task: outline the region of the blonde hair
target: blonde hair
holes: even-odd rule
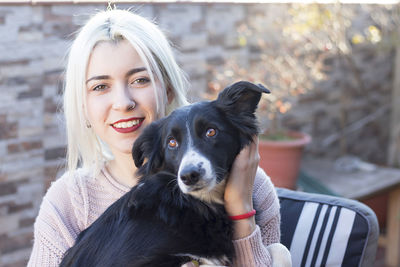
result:
[[[86,71],[90,55],[97,43],[104,41],[117,42],[121,40],[127,40],[134,48],[139,55],[148,70],[156,96],[157,110],[159,117],[164,116],[177,107],[187,105],[186,96],[187,81],[183,72],[176,62],[170,45],[165,36],[155,24],[144,18],[129,11],[123,10],[106,10],[98,13],[89,20],[81,29],[71,46],[67,64],[64,97],[64,110],[68,142],[67,151],[67,166],[70,171],[75,170],[80,166],[88,168],[98,172],[104,161],[109,160],[112,156],[106,144],[97,137],[92,129],[87,127],[86,104]],[[172,102],[168,105],[167,89],[171,91],[174,97]],[[155,81],[158,81],[161,86],[156,86]]]

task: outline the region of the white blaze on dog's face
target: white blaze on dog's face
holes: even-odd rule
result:
[[[178,183],[179,187],[183,193],[188,194],[207,202],[212,202],[223,203],[223,196],[225,185],[225,179],[219,179],[215,169],[216,167],[215,155],[210,155],[219,152],[204,148],[209,144],[199,142],[199,138],[196,133],[198,130],[195,124],[190,123],[191,120],[186,121],[184,139],[186,149],[182,154],[182,156],[178,171]],[[216,133],[217,130],[213,128],[208,128],[205,134],[210,136]]]
[[[187,149],[182,158],[179,166],[178,175],[178,183],[179,187],[183,193],[187,194],[191,194],[198,198],[202,199],[210,193],[216,184],[216,176],[209,158],[203,156],[200,152],[195,150],[193,139],[190,133],[190,127],[188,123],[186,123],[186,133]]]

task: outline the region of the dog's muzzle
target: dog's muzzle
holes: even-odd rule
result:
[[[180,174],[180,178],[183,183],[188,186],[192,186],[194,185],[204,176],[205,172],[204,168],[201,167],[202,164],[198,164],[198,166],[196,166],[192,164],[186,166],[181,170]]]
[[[213,177],[215,177],[214,172],[212,169],[210,161],[199,153],[193,150],[186,153],[185,154],[181,162],[178,173],[178,184],[183,193],[187,193],[197,191],[203,191],[203,190],[207,192],[211,190],[215,183]]]

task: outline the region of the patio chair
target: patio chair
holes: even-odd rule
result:
[[[367,206],[360,202],[344,198],[312,193],[299,192],[281,188],[277,188],[278,196],[280,200],[281,208],[281,243],[285,245],[290,251],[292,256],[292,262],[294,267],[324,266],[342,266],[346,267],[365,266],[373,266],[375,259],[378,241],[379,231],[379,227],[375,213]]]

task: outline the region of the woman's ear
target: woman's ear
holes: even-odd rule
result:
[[[172,89],[173,88],[168,87],[167,90],[166,94],[167,93],[168,104],[171,104],[175,97],[175,95]]]

